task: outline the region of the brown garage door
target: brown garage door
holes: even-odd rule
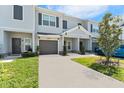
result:
[[[40,54],[57,54],[58,49],[58,45],[57,41],[44,40],[40,40],[39,42],[40,50]]]

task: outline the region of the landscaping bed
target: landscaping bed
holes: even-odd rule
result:
[[[19,58],[14,61],[10,63],[0,63],[0,88],[37,88],[38,86],[38,57],[30,57],[28,58]]]
[[[76,58],[72,59],[72,60],[81,64],[95,70],[104,74],[112,77],[116,79],[124,82],[124,67],[120,66],[108,66],[102,65],[98,63],[97,64],[97,59],[98,61],[100,57],[84,57],[82,58]],[[120,63],[123,64],[124,62],[124,60],[120,60]],[[115,58],[114,60],[116,60]]]

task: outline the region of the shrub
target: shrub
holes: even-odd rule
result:
[[[0,59],[5,57],[4,56],[3,54],[0,54]]]
[[[65,44],[63,47],[63,54],[64,56],[67,55],[67,50]]]
[[[21,53],[21,56],[24,57],[32,57],[37,56],[37,53],[33,52],[25,52]]]
[[[37,45],[36,50],[37,55],[39,55],[40,47],[38,46]]]

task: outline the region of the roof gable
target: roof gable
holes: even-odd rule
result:
[[[88,32],[84,27],[80,26],[77,26],[69,30],[62,33],[62,35],[64,35],[66,37],[71,37],[78,38],[76,37],[82,38],[89,39],[89,38],[91,35],[92,34]]]

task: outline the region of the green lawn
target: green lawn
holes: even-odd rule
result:
[[[109,76],[113,77],[114,78],[124,82],[124,68],[120,67],[116,67],[110,66],[111,67],[101,65],[95,62],[101,57],[84,57],[82,58],[77,58],[71,59],[74,61],[86,66],[97,71]],[[121,63],[124,63],[124,60],[120,60]]]
[[[38,57],[31,57],[29,58],[19,58],[14,61],[15,62],[5,63],[0,63],[0,87],[3,88],[37,88],[38,86]]]

